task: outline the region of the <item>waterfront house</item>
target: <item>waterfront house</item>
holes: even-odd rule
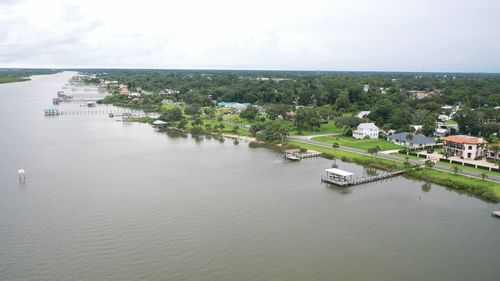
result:
[[[365,138],[367,135],[370,139],[374,139],[378,138],[379,134],[379,128],[373,123],[362,123],[358,125],[357,129],[353,131],[353,137],[359,139]]]
[[[475,159],[484,156],[487,143],[489,143],[481,137],[477,137],[462,135],[454,135],[443,138],[444,144],[443,148],[453,156],[459,157],[463,159]]]
[[[387,140],[399,145],[415,148],[428,146],[433,145],[437,144],[436,143],[433,139],[420,134],[412,134],[413,137],[411,139],[407,139],[409,133],[405,132],[402,133],[394,134],[388,137]]]

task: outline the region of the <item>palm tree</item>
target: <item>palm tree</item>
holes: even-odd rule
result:
[[[413,143],[412,144],[413,140],[413,135],[412,133],[408,133],[406,136],[406,140],[407,152],[408,156],[409,154],[409,147],[411,147]],[[409,144],[411,145],[408,145]]]
[[[483,181],[487,178],[488,178],[488,175],[484,172],[483,171],[480,175]]]
[[[463,171],[458,167],[459,166],[454,165],[452,168],[452,170],[456,176],[459,172]]]
[[[425,167],[429,169],[433,167],[434,166],[434,162],[428,159],[428,160],[425,161]]]
[[[332,144],[332,148],[335,149],[339,148],[339,144],[335,142],[335,143]]]

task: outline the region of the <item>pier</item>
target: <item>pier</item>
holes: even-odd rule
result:
[[[395,171],[374,176],[359,178],[353,178],[353,174],[349,172],[338,169],[332,169],[326,169],[326,176],[321,176],[321,181],[337,185],[343,187],[351,186],[356,185],[373,182],[381,180],[386,179],[400,175],[405,172],[402,170]]]
[[[111,116],[110,113],[114,116],[127,115],[132,115],[145,116],[147,115],[143,112],[139,110],[114,109],[100,109],[82,110],[74,109],[76,110],[67,109],[69,110],[47,109],[45,111],[44,109],[45,115],[88,115],[105,114]]]
[[[304,152],[300,151],[300,149],[290,149],[285,151],[284,156],[283,155],[284,160],[298,161],[302,159],[307,158],[318,157],[322,155],[322,153],[317,151],[309,150],[308,150]]]

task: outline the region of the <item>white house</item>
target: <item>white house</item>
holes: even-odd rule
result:
[[[361,118],[363,118],[371,113],[371,111],[360,111],[356,116],[356,117]]]
[[[359,139],[365,138],[367,135],[370,139],[374,139],[378,138],[379,134],[379,128],[373,123],[362,123],[358,125],[357,129],[353,131],[353,137]]]

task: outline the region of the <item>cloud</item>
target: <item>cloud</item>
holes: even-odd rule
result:
[[[401,1],[391,0],[371,1],[367,0],[303,1],[256,0],[252,1],[223,0],[203,1],[188,0],[180,1],[154,1],[150,0],[132,1],[102,0],[72,1],[55,0],[39,1],[33,0],[15,1],[0,2],[0,67],[129,67],[152,68],[225,68],[268,69],[446,71],[477,71],[500,72],[500,18],[495,14],[500,8],[500,3],[494,0],[460,1],[443,0]]]

